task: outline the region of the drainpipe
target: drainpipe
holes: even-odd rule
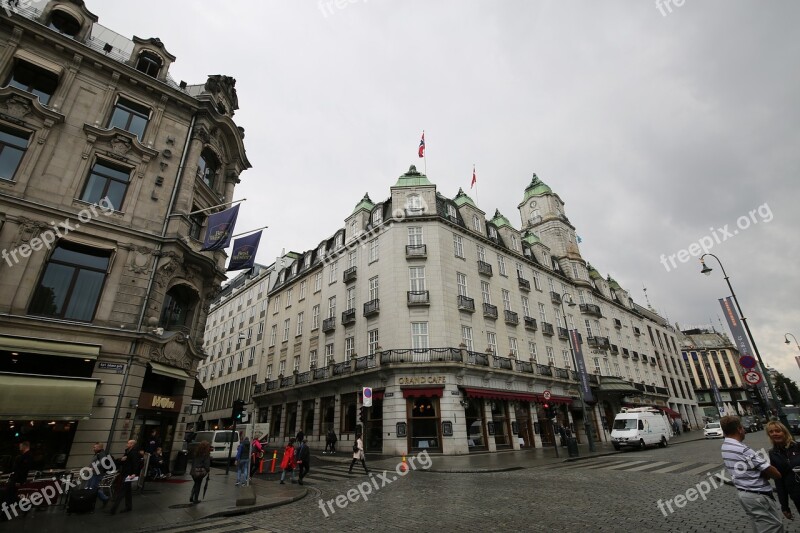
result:
[[[159,240],[154,254],[153,267],[148,283],[147,289],[144,296],[144,300],[138,320],[136,334],[140,333],[149,301],[149,297],[157,270],[160,254],[170,218],[181,182],[193,130],[196,120],[196,112],[192,117],[176,177],[176,181],[173,189]],[[132,342],[124,375],[106,446],[106,451],[110,448],[117,422],[130,371],[139,342],[138,336]]]

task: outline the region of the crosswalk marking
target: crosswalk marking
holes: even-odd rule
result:
[[[192,522],[171,526],[148,529],[141,529],[140,532],[177,533],[270,533],[270,531],[253,525],[236,521],[230,518],[218,518],[214,519],[208,519],[201,522]]]
[[[668,464],[670,463],[666,461],[655,461],[657,462],[647,463],[625,471],[632,472],[636,472],[658,467]]]
[[[717,473],[724,467],[720,464],[714,465],[706,463],[703,463],[702,466],[688,470],[681,473],[688,474],[699,474],[713,471],[713,472]]]
[[[686,463],[677,463],[677,464],[651,471],[649,472],[652,473],[668,473],[682,468],[686,466],[688,464]]]
[[[642,459],[638,460],[628,459],[622,460],[618,459],[610,460],[599,459],[597,460],[568,462],[562,464],[550,465],[546,468],[572,471],[583,470],[610,470],[622,472],[633,472],[661,474],[687,474],[694,475],[719,471],[720,465],[711,463],[689,462],[659,461]]]
[[[646,461],[632,461],[626,462],[622,464],[614,465],[610,467],[606,468],[606,470],[623,469],[627,470],[628,465],[637,465]]]

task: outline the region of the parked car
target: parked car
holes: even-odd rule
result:
[[[706,439],[711,438],[723,438],[724,436],[719,422],[709,422],[704,428],[704,436]]]
[[[792,435],[800,435],[800,417],[796,414],[787,414],[788,429]]]
[[[741,418],[742,426],[745,428],[747,432],[757,432],[763,430],[763,424],[758,416],[746,415]]]

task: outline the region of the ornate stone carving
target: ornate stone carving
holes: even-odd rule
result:
[[[150,269],[152,250],[146,247],[137,247],[129,254],[130,258],[128,269],[138,274],[142,274],[148,272]]]
[[[113,152],[119,155],[124,155],[128,153],[131,149],[131,144],[130,140],[118,135],[110,142],[111,146]]]
[[[17,120],[21,120],[31,112],[31,105],[29,100],[16,95],[14,95],[7,99],[3,104],[2,112],[7,115]]]

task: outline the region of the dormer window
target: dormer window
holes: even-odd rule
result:
[[[480,232],[482,231],[479,217],[477,215],[473,215],[473,227],[476,232]]]
[[[65,35],[72,37],[77,36],[81,29],[81,23],[74,17],[62,10],[56,9],[51,14],[49,27]]]
[[[495,239],[497,238],[497,232],[495,228],[490,226],[489,229],[489,234],[490,238]]]
[[[325,257],[325,245],[323,244],[321,244],[318,250],[318,256],[320,259]]]
[[[422,206],[421,199],[419,195],[414,194],[407,197],[406,208],[409,211],[414,212],[418,212],[422,210]]]
[[[162,59],[157,55],[151,52],[144,51],[139,55],[135,69],[151,77],[157,77],[163,64]]]
[[[292,275],[293,275],[297,274],[298,266],[299,265],[295,262],[292,266]]]
[[[340,232],[339,234],[337,234],[335,241],[335,247],[338,248],[342,247],[343,243],[343,236]]]
[[[455,206],[448,204],[447,207],[447,212],[448,216],[453,220],[456,220],[457,217],[456,210]]]
[[[214,153],[207,148],[202,151],[198,160],[198,164],[196,176],[204,182],[208,186],[213,189],[220,166],[219,161]]]
[[[307,268],[310,266],[311,260],[311,253],[309,253],[305,256],[304,261],[304,267]]]
[[[28,92],[36,96],[43,105],[48,105],[50,99],[54,93],[58,85],[58,76],[54,73],[22,60],[17,60],[9,78],[6,83],[7,86],[15,87],[23,91]]]
[[[518,248],[518,241],[516,235],[512,235],[511,238],[512,249],[515,250],[519,249]]]
[[[382,221],[382,217],[381,208],[378,208],[373,212],[372,217],[372,223],[373,225],[377,225],[381,223]]]

